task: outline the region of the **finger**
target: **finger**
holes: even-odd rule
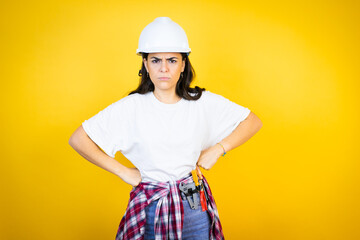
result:
[[[198,175],[201,175],[201,171],[199,166],[197,164],[196,168],[196,172],[197,170]]]
[[[208,170],[208,168],[202,164],[198,164],[198,166],[206,170]]]

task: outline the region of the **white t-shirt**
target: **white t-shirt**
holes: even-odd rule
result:
[[[158,100],[152,92],[141,94],[136,93],[125,97],[110,105],[89,119],[82,123],[83,128],[90,138],[110,157],[115,157],[115,153],[119,151],[140,170],[142,181],[162,181],[177,180],[185,176],[194,169],[202,150],[212,146],[226,137],[250,114],[250,110],[231,101],[221,96],[208,91],[203,91],[201,98],[195,101],[182,99],[173,104],[167,104]]]

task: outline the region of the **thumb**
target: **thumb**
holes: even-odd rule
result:
[[[204,169],[204,168],[199,160],[196,165],[196,170],[200,168],[200,167]]]

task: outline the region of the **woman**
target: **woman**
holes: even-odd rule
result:
[[[120,223],[116,239],[224,239],[214,199],[206,179],[202,177],[199,167],[209,170],[222,155],[246,142],[261,128],[262,124],[258,117],[248,109],[230,101],[221,96],[198,87],[189,88],[194,76],[194,71],[189,60],[190,51],[186,34],[180,26],[167,17],[159,17],[145,27],[140,36],[137,54],[142,56],[142,67],[139,73],[141,80],[139,87],[127,96],[112,104],[91,118],[84,121],[71,137],[69,142],[72,147],[87,160],[108,171],[115,174],[127,183],[133,186],[127,210]],[[114,159],[115,155],[119,151],[133,163],[136,168],[127,168]],[[191,173],[194,169],[198,170],[196,175]]]

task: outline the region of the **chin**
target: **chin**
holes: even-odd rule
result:
[[[156,86],[155,87],[160,90],[165,91],[173,89],[175,90],[176,86],[174,85],[175,86],[171,85],[171,86],[167,84],[159,84]]]

